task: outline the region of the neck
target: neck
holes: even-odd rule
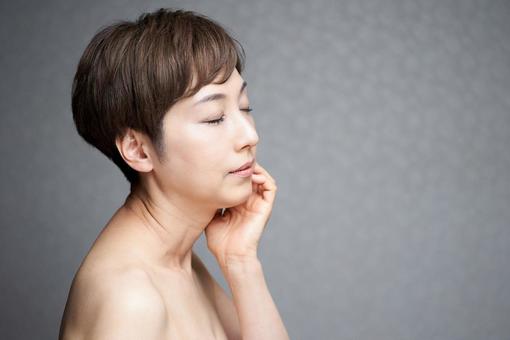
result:
[[[148,236],[147,250],[146,254],[165,267],[175,270],[184,271],[191,274],[192,250],[193,246],[214,216],[217,208],[210,206],[201,206],[177,195],[171,196],[166,195],[158,189],[156,185],[141,185],[133,187],[122,208],[142,222],[134,225],[149,232],[143,232]]]

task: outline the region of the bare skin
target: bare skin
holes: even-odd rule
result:
[[[125,162],[140,174],[140,184],[133,187],[130,194],[99,235],[80,267],[72,284],[61,325],[60,340],[203,339],[288,340],[288,335],[267,287],[257,255],[258,242],[270,217],[276,191],[275,179],[255,160],[257,138],[253,117],[249,114],[246,83],[235,69],[225,83],[205,85],[195,96],[178,101],[165,116],[163,124],[165,157],[159,158],[151,142],[145,135],[130,129],[115,142]],[[212,277],[191,249],[203,232],[206,236],[208,249],[218,262],[232,293],[232,300]],[[251,165],[246,177],[231,172],[248,161]],[[227,207],[223,215],[219,214],[219,207]]]
[[[97,328],[100,306],[114,292],[120,288],[125,290],[125,295],[138,295],[142,298],[155,302],[156,308],[150,309],[153,320],[160,320],[158,339],[240,339],[240,329],[234,305],[223,289],[210,274],[198,256],[192,253],[192,272],[190,273],[148,263],[141,254],[141,249],[135,249],[144,235],[129,225],[134,224],[132,212],[125,208],[120,208],[103,230],[82,263],[73,281],[62,322],[60,339],[93,339],[91,330]],[[103,288],[97,293],[99,285]]]

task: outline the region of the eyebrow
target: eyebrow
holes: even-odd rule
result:
[[[195,106],[205,102],[212,101],[216,100],[223,99],[227,96],[226,95],[222,93],[214,93],[216,94],[211,94],[204,97],[192,105]],[[247,82],[245,81],[244,80],[240,89],[239,94],[241,94],[246,87],[247,86]]]

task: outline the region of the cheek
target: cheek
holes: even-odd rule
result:
[[[197,143],[193,145],[191,144],[182,149],[179,153],[174,154],[179,162],[179,166],[182,170],[189,171],[190,174],[201,174],[206,176],[220,173],[228,171],[228,164],[225,164],[226,160],[224,158],[225,152],[222,151],[209,145],[204,146],[204,145]]]
[[[201,188],[212,188],[221,185],[229,168],[228,164],[224,158],[225,153],[210,145],[204,145],[201,143],[188,141],[187,143],[181,143],[174,148],[167,149],[168,159],[163,170],[166,174],[171,186],[193,188],[198,191]]]
[[[165,171],[174,172],[174,181],[183,181],[189,184],[200,185],[204,185],[208,187],[214,186],[223,181],[228,171],[232,166],[232,156],[228,151],[228,147],[225,136],[221,134],[219,129],[201,124],[195,123],[185,123],[172,125],[176,128],[167,130],[168,134],[165,140],[168,147],[166,151],[168,158],[168,164]]]
[[[214,134],[207,130],[207,128],[203,129],[196,128],[191,131],[187,131],[186,136],[186,140],[179,142],[178,147],[179,151],[178,152],[180,159],[190,167],[190,171],[208,173],[227,172],[230,165],[227,161],[227,149],[224,142],[217,133]],[[213,129],[213,127],[209,127],[209,129]]]

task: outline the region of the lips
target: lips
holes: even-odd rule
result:
[[[242,165],[242,166],[235,170],[229,172],[231,173],[241,171],[249,168],[252,167],[253,163],[254,163],[254,159],[250,161]]]

